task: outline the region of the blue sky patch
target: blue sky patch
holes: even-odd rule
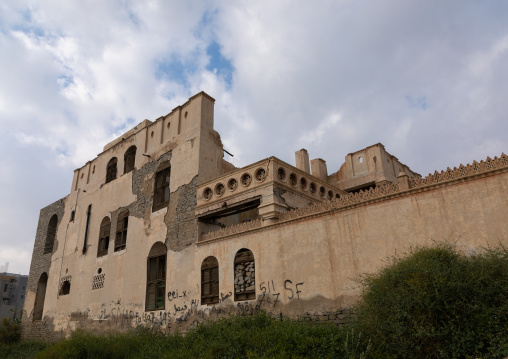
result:
[[[232,82],[232,75],[234,69],[230,61],[223,56],[220,50],[220,45],[216,41],[212,41],[209,45],[206,50],[210,60],[206,68],[207,70],[211,71],[215,71],[217,75],[223,78],[230,89]]]
[[[406,95],[405,98],[411,108],[415,108],[420,109],[424,111],[428,108],[427,100],[426,96],[418,97],[413,97],[409,95]]]

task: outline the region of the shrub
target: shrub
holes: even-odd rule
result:
[[[505,248],[497,249],[487,249],[480,254],[468,256],[459,251],[453,244],[438,243],[429,248],[413,248],[406,257],[395,256],[391,260],[391,264],[376,274],[364,276],[361,281],[364,285],[363,300],[358,307],[358,329],[372,339],[373,349],[373,356],[401,358],[435,358],[494,357],[503,358],[508,355],[508,252]]]
[[[8,344],[17,342],[20,338],[21,334],[20,324],[12,321],[10,318],[4,318],[0,327],[0,343]]]

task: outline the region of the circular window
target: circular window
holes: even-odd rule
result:
[[[225,188],[223,184],[222,183],[218,183],[215,188],[215,193],[217,197],[219,197],[223,195],[225,191]]]
[[[310,193],[315,194],[316,192],[316,186],[312,181],[310,184],[309,190],[310,188]]]
[[[324,187],[322,185],[320,188],[320,194],[322,198],[325,198],[326,194],[326,191]]]
[[[242,175],[241,180],[241,184],[244,186],[249,186],[252,180],[251,175],[247,173],[246,173]]]
[[[203,194],[203,198],[206,200],[210,200],[213,194],[212,190],[208,187],[204,189]]]
[[[300,186],[302,190],[306,191],[307,189],[307,181],[306,179],[302,177],[300,180]]]
[[[228,185],[227,186],[230,191],[232,191],[236,190],[236,189],[238,185],[237,180],[234,178],[232,178],[228,181]]]
[[[289,178],[291,185],[296,187],[297,185],[297,178],[295,174],[293,173],[291,173],[289,177]]]
[[[263,182],[266,178],[266,172],[264,168],[259,168],[261,169],[256,170],[255,175],[256,181],[261,182]]]
[[[331,200],[333,199],[333,193],[330,189],[328,192],[328,199]]]
[[[286,177],[286,174],[284,169],[282,168],[278,168],[278,172],[277,172],[279,180],[281,181],[285,181]]]
[[[97,273],[100,274],[102,273],[102,268],[98,268]]]

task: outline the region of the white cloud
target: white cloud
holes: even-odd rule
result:
[[[497,0],[486,3],[467,0],[461,2],[385,0],[295,1],[158,1],[141,2],[129,1],[71,2],[21,0],[1,2],[0,9],[0,132],[5,140],[0,143],[0,150],[11,155],[0,159],[0,166],[13,178],[0,181],[9,184],[8,194],[11,202],[21,198],[19,211],[31,213],[24,220],[32,226],[23,230],[19,241],[9,204],[0,204],[0,214],[4,215],[2,245],[15,246],[15,241],[32,248],[39,208],[65,195],[68,191],[73,170],[95,156],[118,133],[146,118],[154,119],[166,113],[198,91],[204,90],[216,99],[215,126],[221,135],[226,148],[236,156],[230,160],[238,166],[272,155],[293,163],[294,151],[306,146],[312,158],[320,157],[326,160],[330,172],[337,170],[346,154],[381,141],[390,152],[417,171],[424,173],[506,152],[508,125],[505,95],[508,90],[508,24],[505,20],[508,4]],[[219,73],[205,69],[210,59],[205,50],[211,41],[216,41],[234,69],[230,87]],[[160,77],[158,65],[184,64]],[[28,162],[38,179],[38,191],[32,190],[32,174],[25,170]]]

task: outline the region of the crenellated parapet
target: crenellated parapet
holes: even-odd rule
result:
[[[456,179],[472,176],[501,168],[508,167],[508,157],[503,152],[500,158],[496,156],[492,160],[489,156],[484,162],[483,160],[479,162],[473,161],[473,163],[465,166],[461,164],[458,168],[451,169],[448,167],[446,171],[436,172],[423,178],[412,178],[409,182],[409,188],[418,188]]]

